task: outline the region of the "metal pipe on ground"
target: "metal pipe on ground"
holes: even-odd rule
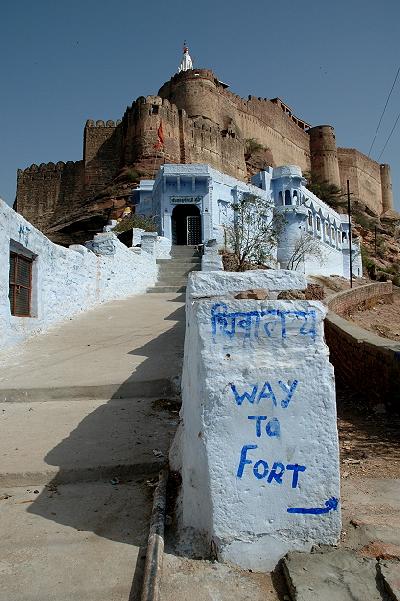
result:
[[[166,504],[166,493],[168,477],[168,468],[164,468],[159,475],[159,480],[154,493],[153,506],[151,517],[145,563],[141,601],[158,601],[159,597],[164,548],[164,531]]]

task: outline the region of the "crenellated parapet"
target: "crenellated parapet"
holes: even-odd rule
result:
[[[56,163],[51,162],[47,163],[42,163],[38,165],[35,163],[24,169],[18,169],[17,172],[18,178],[30,177],[34,177],[40,175],[52,174],[57,173],[62,174],[65,170],[69,170],[81,167],[84,161],[69,161],[65,162],[59,161]]]
[[[92,119],[88,119],[86,122],[85,127],[88,128],[114,128],[118,126],[121,122],[121,119],[115,120],[117,121],[111,120],[106,120],[108,121],[100,120],[95,121]]]

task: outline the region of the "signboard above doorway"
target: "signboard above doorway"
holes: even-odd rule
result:
[[[200,204],[203,198],[202,196],[171,196],[170,198],[170,202],[172,205],[185,204]]]

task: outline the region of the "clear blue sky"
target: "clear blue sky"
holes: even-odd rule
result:
[[[400,0],[288,0],[281,2],[242,0],[164,1],[90,0],[48,1],[11,0],[2,4],[0,47],[1,118],[0,125],[0,195],[9,202],[14,201],[17,167],[24,168],[33,163],[82,159],[82,133],[86,119],[120,119],[126,106],[139,96],[157,92],[162,83],[170,78],[179,64],[183,39],[187,38],[195,66],[210,68],[238,94],[283,98],[300,117],[314,125],[333,124],[340,146],[355,147],[367,154],[387,95],[400,62],[399,44]],[[391,163],[396,208],[400,210],[400,122],[380,162]],[[400,85],[398,81],[371,156],[377,159],[400,108]]]

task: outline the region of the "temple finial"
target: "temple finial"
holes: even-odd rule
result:
[[[178,73],[179,73],[183,71],[187,71],[193,69],[193,63],[191,58],[189,54],[189,50],[186,41],[184,41],[183,54],[183,56],[180,65],[178,69]]]

